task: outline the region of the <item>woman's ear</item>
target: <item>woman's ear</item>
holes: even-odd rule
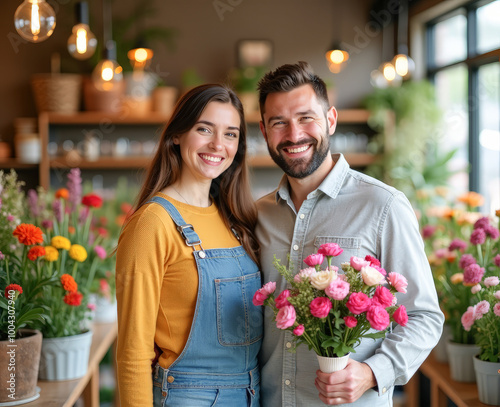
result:
[[[180,138],[176,137],[174,139],[173,137],[173,142],[175,145],[179,145],[179,139]]]

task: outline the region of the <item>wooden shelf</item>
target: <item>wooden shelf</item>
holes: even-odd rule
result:
[[[361,123],[366,123],[370,116],[370,111],[363,109],[339,109],[338,112],[338,124],[347,124],[354,123],[352,124]],[[259,112],[252,112],[246,115],[246,122],[252,124],[257,124],[261,121],[261,116]]]
[[[49,164],[50,168],[70,168],[77,167],[83,169],[127,169],[146,168],[151,161],[152,157],[133,157],[128,156],[124,157],[102,157],[94,161],[90,161],[83,159],[70,159],[61,158],[51,159]]]
[[[367,153],[347,153],[343,155],[351,167],[361,167],[369,165],[375,162],[379,157],[375,155]],[[278,167],[271,158],[270,156],[266,155],[264,156],[248,156],[248,164],[250,167],[261,168],[265,168]]]
[[[94,112],[81,112],[69,114],[47,112],[41,114],[43,120],[47,120],[51,124],[66,124],[71,125],[94,124],[110,124],[139,125],[162,124],[166,124],[169,118],[169,117],[153,112],[151,112],[144,116],[120,113],[116,114],[112,113]]]
[[[38,163],[33,164],[31,163],[25,163],[21,162],[16,158],[6,158],[8,159],[4,159],[0,160],[0,169],[11,169],[9,168],[16,169],[37,169],[39,165]]]

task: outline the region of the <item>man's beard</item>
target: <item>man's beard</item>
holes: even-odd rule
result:
[[[320,148],[317,148],[317,143],[316,139],[310,148],[314,149],[312,157],[310,159],[304,158],[294,159],[290,164],[280,151],[284,148],[288,148],[299,145],[302,145],[309,142],[309,140],[302,140],[296,143],[286,142],[279,144],[276,151],[271,150],[268,143],[268,150],[270,155],[273,160],[285,173],[287,175],[293,178],[301,179],[310,175],[318,169],[330,152],[330,144],[328,135],[322,138]]]

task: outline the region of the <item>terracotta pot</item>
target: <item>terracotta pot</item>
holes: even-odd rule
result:
[[[39,397],[36,386],[37,382],[41,348],[42,342],[42,335],[40,331],[28,329],[19,329],[20,338],[16,339],[12,342],[10,340],[0,341],[0,384],[0,403],[7,402],[13,402],[30,399],[31,401]]]
[[[84,108],[88,111],[97,111],[117,114],[121,112],[125,90],[125,86],[123,81],[115,86],[112,90],[106,91],[97,89],[92,81],[91,77],[85,77],[83,83]]]

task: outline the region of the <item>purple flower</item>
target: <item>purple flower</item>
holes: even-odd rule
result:
[[[55,218],[56,218],[59,223],[62,222],[63,215],[62,210],[62,206],[60,200],[54,200],[52,204],[52,206]]]
[[[48,220],[43,220],[41,223],[42,227],[46,229],[51,229],[53,226],[53,222],[51,220],[47,219]]]
[[[80,174],[80,168],[72,168],[69,173],[67,177],[68,179],[67,183],[67,187],[69,192],[69,196],[68,201],[72,204],[73,208],[80,204],[81,199],[82,195],[82,180]]]
[[[38,217],[40,214],[42,208],[39,206],[38,201],[38,195],[36,191],[32,189],[30,189],[27,194],[27,203],[30,211],[33,217]]]
[[[484,243],[486,239],[486,233],[484,229],[480,228],[478,228],[473,231],[470,238],[470,242],[474,245],[480,245]]]
[[[465,269],[466,266],[477,263],[476,262],[476,259],[470,254],[463,254],[459,261],[459,266],[461,269]]]
[[[496,228],[490,225],[488,225],[484,230],[487,236],[488,236],[493,240],[499,239],[498,238],[500,234],[500,231]]]
[[[461,250],[462,251],[466,249],[467,245],[468,244],[464,241],[460,239],[454,239],[450,244],[448,248],[449,251],[457,250]]]
[[[500,254],[499,254],[495,256],[493,260],[494,260],[494,264],[498,267],[500,267]]]
[[[478,264],[472,264],[465,267],[464,272],[464,277],[463,284],[467,286],[472,286],[477,284],[480,283],[485,272],[485,269],[480,267]]]
[[[484,229],[488,226],[490,225],[489,220],[487,217],[482,217],[475,222],[473,228],[476,229],[480,229],[478,228]]]
[[[432,225],[425,225],[422,230],[422,235],[424,239],[427,239],[433,236],[437,228],[436,226]]]

